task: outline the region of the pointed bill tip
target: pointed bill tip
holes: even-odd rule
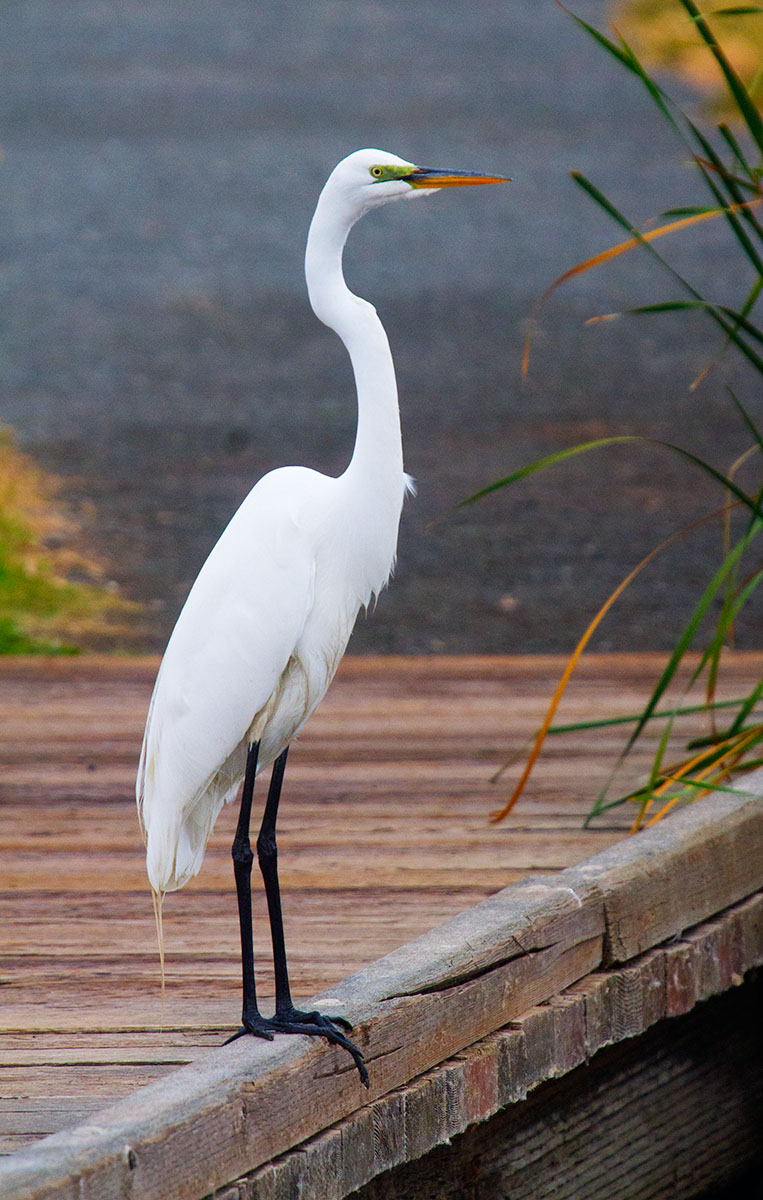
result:
[[[511,181],[506,176],[455,170],[432,168],[418,167],[404,178],[412,188],[432,189],[436,188],[495,184]]]

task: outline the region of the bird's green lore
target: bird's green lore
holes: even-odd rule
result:
[[[500,175],[488,175],[468,171],[421,167],[408,164],[390,164],[378,163],[371,166],[368,171],[375,183],[382,183],[396,181],[404,182],[414,189],[437,189],[446,187],[493,184],[509,181],[508,177]]]

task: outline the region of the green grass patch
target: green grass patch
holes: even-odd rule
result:
[[[0,654],[72,654],[95,645],[104,649],[117,649],[130,642],[140,607],[119,597],[108,584],[99,565],[74,548],[79,531],[57,501],[58,482],[43,472],[28,455],[19,450],[9,429],[0,429]]]

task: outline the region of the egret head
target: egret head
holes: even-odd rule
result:
[[[337,307],[349,293],[342,275],[341,260],[343,247],[350,229],[366,212],[393,200],[433,194],[437,190],[447,187],[505,182],[506,177],[463,171],[424,168],[390,153],[375,149],[363,149],[350,154],[335,167],[322,190],[310,227],[305,258],[305,268],[309,295],[314,312],[324,323],[337,330]],[[357,314],[357,298],[353,298],[353,313]]]
[[[505,176],[479,174],[474,172],[421,167],[388,152],[376,149],[362,149],[351,154],[341,161],[331,174],[324,190],[345,204],[358,215],[392,200],[432,194],[444,187],[499,183],[508,180]]]

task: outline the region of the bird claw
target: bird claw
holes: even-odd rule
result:
[[[278,1032],[306,1034],[325,1037],[329,1043],[337,1045],[345,1049],[352,1057],[364,1087],[369,1088],[369,1077],[362,1054],[351,1040],[338,1030],[338,1026],[351,1033],[353,1025],[342,1016],[330,1017],[317,1011],[303,1012],[292,1007],[276,1013],[269,1025]]]
[[[266,1026],[255,1022],[247,1021],[237,1031],[224,1041],[224,1046],[248,1034],[254,1035],[270,1041],[274,1040],[274,1032]]]
[[[227,1044],[249,1033],[272,1041],[275,1033],[296,1034],[324,1037],[330,1043],[341,1047],[350,1054],[364,1086],[369,1088],[369,1077],[362,1054],[352,1041],[334,1026],[341,1026],[351,1032],[353,1026],[343,1017],[328,1017],[316,1011],[310,1013],[291,1008],[277,1013],[271,1018],[245,1018],[241,1028],[223,1043]]]
[[[273,1026],[278,1032],[303,1034],[325,1037],[328,1042],[341,1047],[349,1053],[353,1060],[358,1071],[361,1081],[365,1087],[369,1088],[369,1078],[362,1053],[351,1040],[335,1029],[331,1022],[331,1018],[323,1017],[319,1023],[310,1023],[303,1021],[282,1021],[276,1018]]]
[[[351,1033],[354,1025],[342,1016],[328,1016],[316,1011],[306,1012],[292,1008],[275,1014],[278,1020],[287,1020],[292,1022],[324,1026],[338,1026]]]
[[[354,1027],[352,1023],[345,1018],[340,1016],[326,1018],[334,1024],[338,1025],[348,1032],[352,1032]]]

